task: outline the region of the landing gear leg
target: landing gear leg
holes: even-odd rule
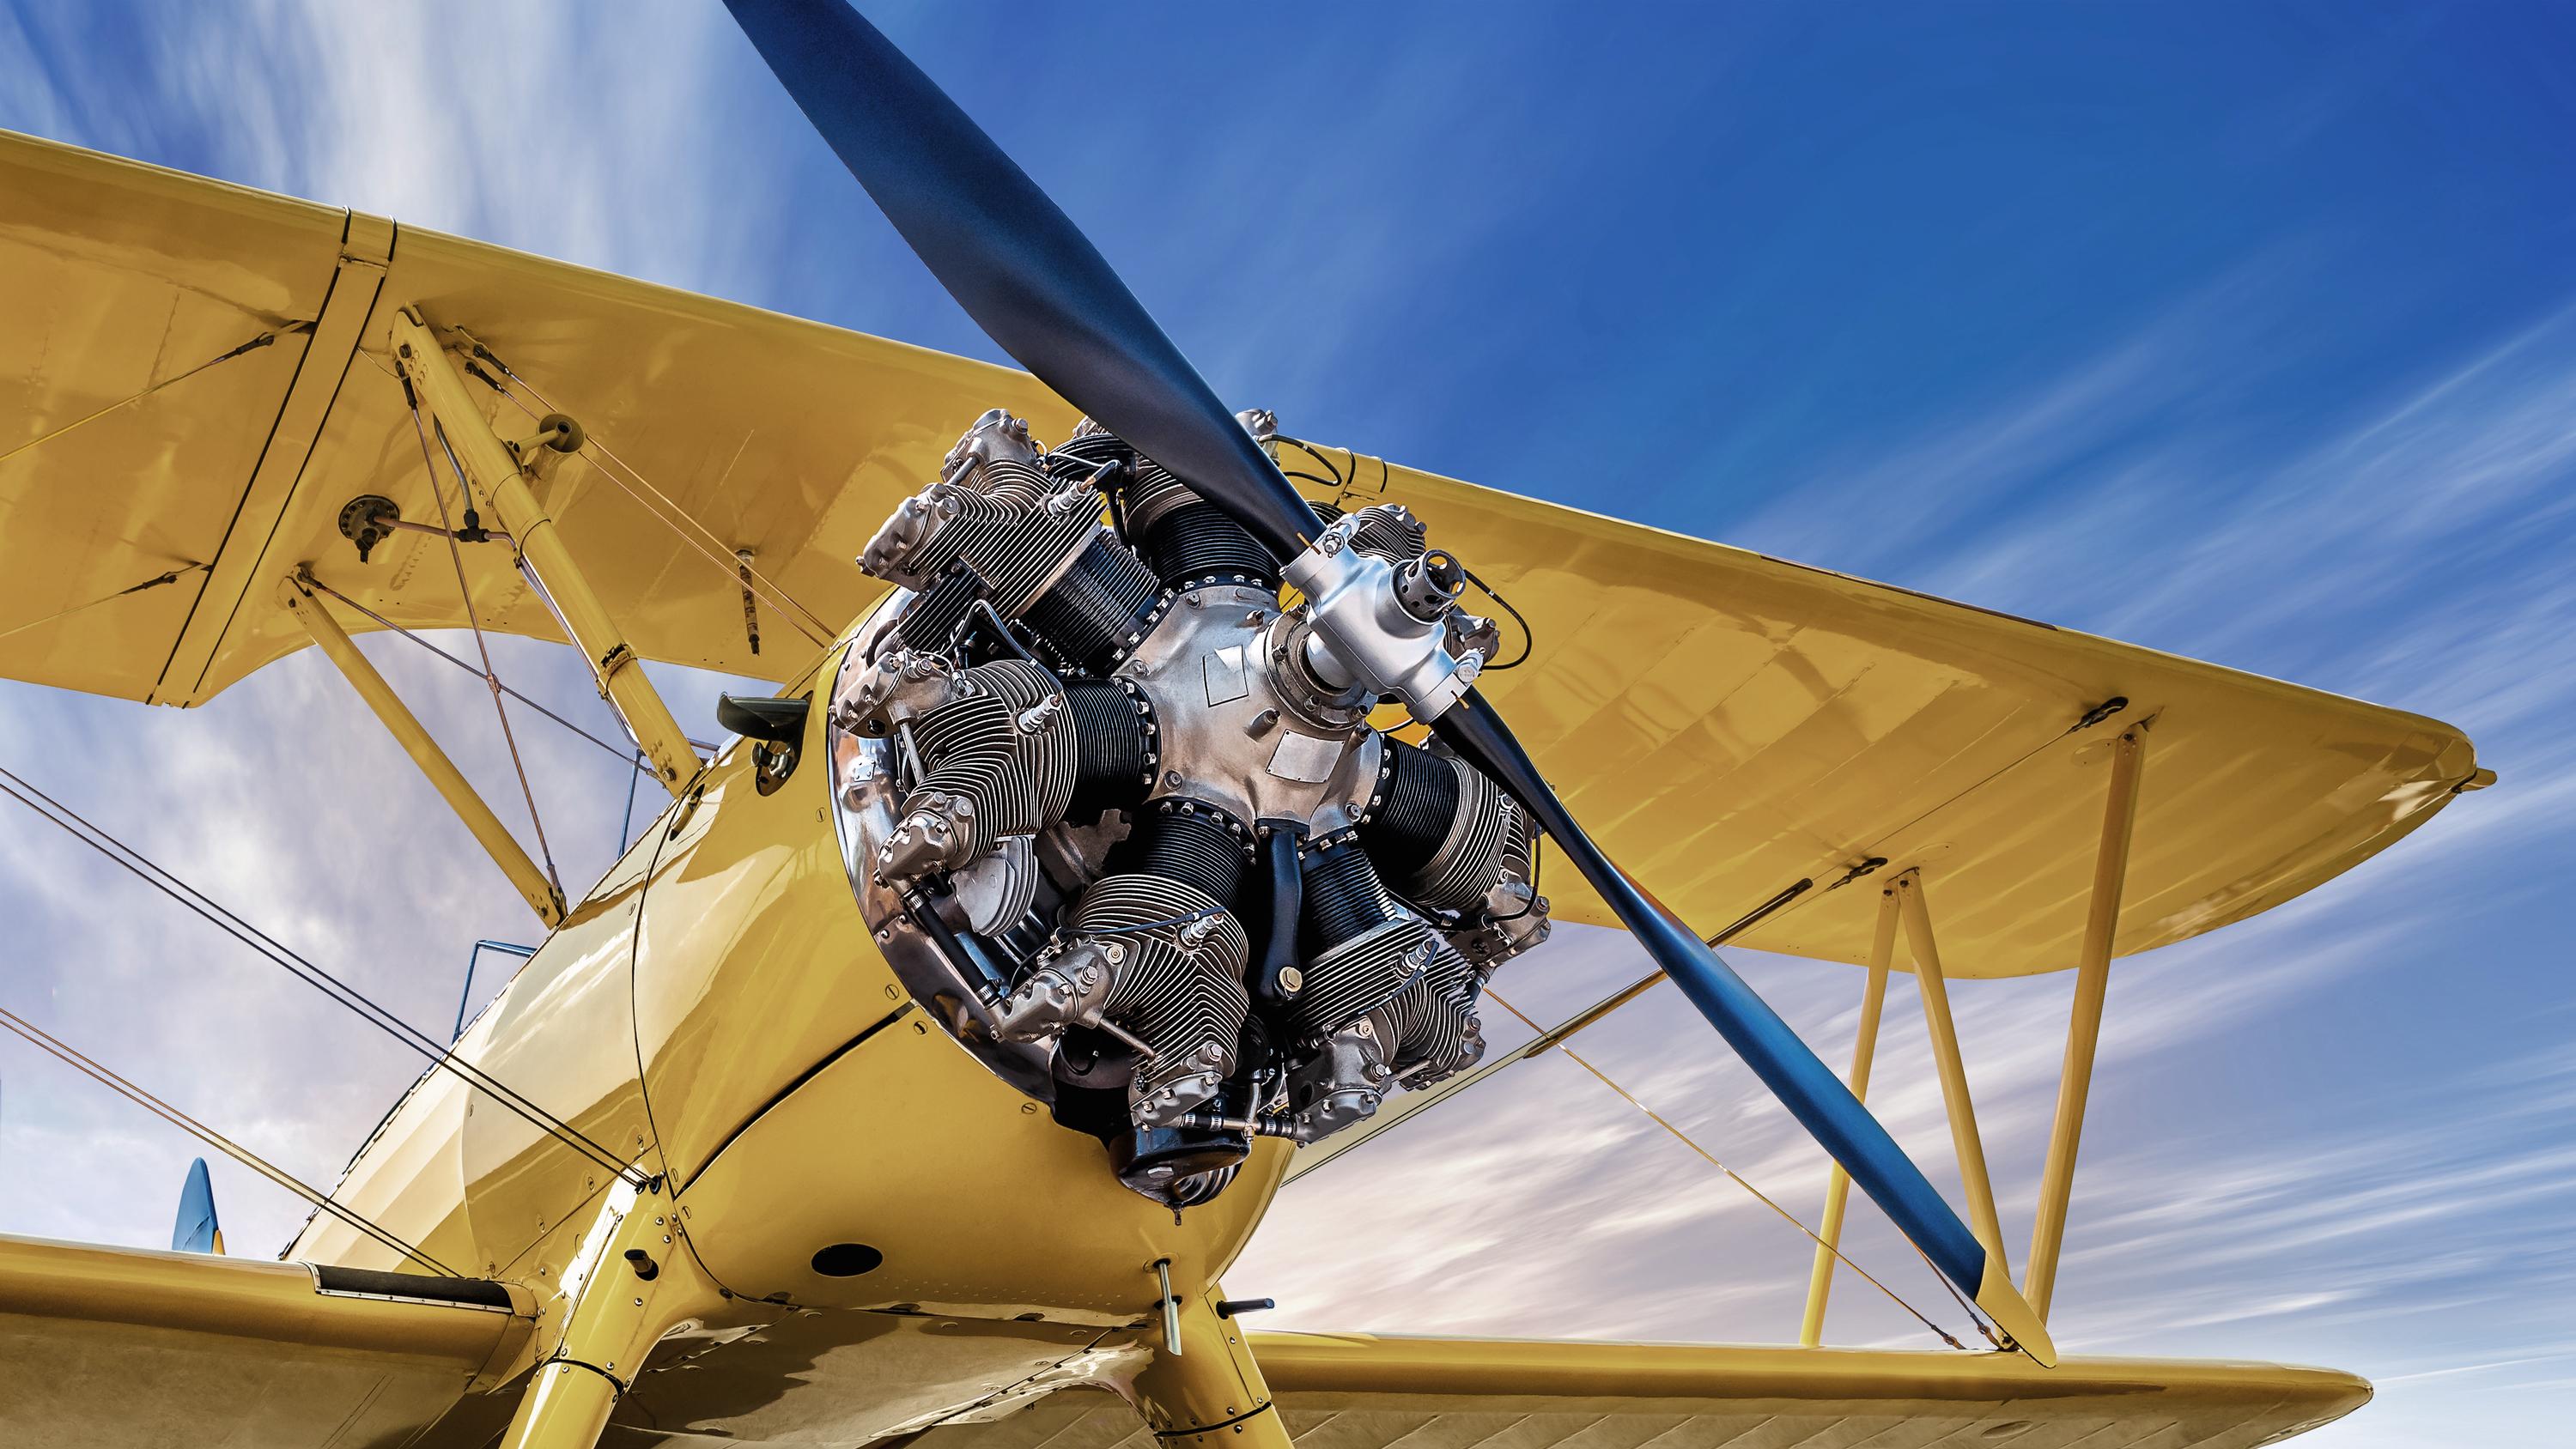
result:
[[[1134,1381],[1137,1403],[1163,1449],[1292,1449],[1292,1444],[1259,1367],[1249,1351],[1241,1321],[1219,1317],[1214,1309],[1222,1290],[1213,1283],[1201,1292],[1182,1296],[1178,1313],[1179,1354],[1172,1353],[1155,1330],[1153,1361]]]
[[[547,1312],[561,1336],[552,1354],[537,1367],[499,1449],[593,1449],[619,1398],[633,1382],[653,1344],[667,1331],[717,1296],[678,1237],[671,1203],[658,1187],[642,1192],[622,1179],[612,1187],[592,1227],[562,1277],[560,1293]]]

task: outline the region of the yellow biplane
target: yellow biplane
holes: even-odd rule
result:
[[[0,1440],[25,1445],[522,1446],[927,1443],[935,1449],[1085,1445],[2257,1445],[2330,1421],[2369,1396],[2354,1376],[2279,1365],[2059,1357],[2046,1330],[2110,961],[2260,913],[2367,859],[2491,776],[2440,722],[1441,478],[1223,413],[1063,217],[907,62],[837,0],[735,0],[734,11],[783,82],[954,294],[1034,376],[35,140],[0,136],[0,675],[186,708],[311,642],[337,664],[551,932],[453,1047],[390,1021],[431,1059],[276,1262],[0,1238]],[[1656,977],[1485,1061],[1475,1009],[1491,971],[1542,938],[1549,918],[1624,928],[1835,1157],[1800,1345],[1766,1348],[1253,1334],[1218,1285],[1285,1179],[1597,1021]],[[572,644],[671,804],[593,887],[571,893],[526,851],[351,642],[352,632],[473,628]],[[2033,1243],[2012,1275],[1943,982],[2075,969],[2078,989]],[[1854,1181],[1973,1305],[1982,1351],[1844,1350],[1819,1346]],[[1888,972],[1918,977],[1967,1212],[1954,1212],[1862,1107]],[[1863,1027],[1846,1087],[1716,959],[1713,940],[1866,967]],[[5,791],[328,991],[338,980],[6,771]],[[704,758],[636,665],[652,659],[771,681],[769,697],[726,702],[727,744]],[[149,1095],[21,1017],[9,1027],[147,1103]]]

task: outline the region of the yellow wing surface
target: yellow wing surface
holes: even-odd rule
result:
[[[739,548],[833,631],[882,592],[851,560],[894,504],[926,483],[961,427],[991,405],[1028,415],[1041,438],[1062,438],[1073,414],[1025,374],[32,139],[0,139],[0,502],[0,676],[160,703],[194,705],[307,640],[274,599],[278,580],[297,566],[405,627],[459,627],[466,616],[443,538],[399,532],[362,565],[336,523],[351,498],[378,493],[416,522],[440,517],[410,413],[384,355],[395,310],[415,305],[442,334],[467,333],[530,386],[480,392],[499,433],[523,438],[547,405],[577,417],[595,443],[536,490],[593,585],[644,657],[775,678],[795,673],[815,647],[764,601],[753,655],[733,555]],[[1324,449],[1322,459],[1287,451],[1319,502],[1403,501],[1519,608],[1536,635],[1529,663],[1484,685],[1608,850],[1686,919],[1711,932],[1803,878],[1811,889],[1743,938],[1748,946],[1852,962],[1866,956],[1875,893],[1825,889],[1872,858],[1922,868],[1942,908],[1942,950],[1951,976],[2014,976],[2073,965],[2101,814],[2102,754],[2117,729],[2151,720],[2152,741],[2117,950],[2161,946],[2280,903],[2377,852],[2485,776],[2460,732],[2428,719]],[[488,629],[562,637],[502,547],[463,549],[475,614]],[[1610,923],[1568,870],[1546,880],[1562,919]],[[2112,698],[2128,701],[2105,725],[2069,730]],[[190,371],[262,335],[266,345]]]
[[[1810,1444],[1901,1446],[2011,1443],[2016,1449],[2253,1447],[2342,1416],[2370,1398],[2366,1382],[2338,1372],[2250,1363],[2068,1358],[2052,1371],[1999,1354],[1257,1334],[1251,1342],[1287,1427],[1301,1449],[1456,1449],[1505,1444],[1514,1449],[1757,1449]],[[1104,1392],[1061,1392],[1007,1419],[934,1428],[919,1449],[1148,1449],[1156,1442],[1128,1406]]]
[[[304,1265],[0,1237],[0,1443],[61,1449],[128,1449],[177,1444],[301,1446],[397,1444],[438,1417],[484,1375],[504,1368],[532,1329],[532,1318],[496,1285],[308,1267]]]
[[[2012,1355],[1418,1339],[1267,1333],[1252,1342],[1289,1429],[1305,1449],[1381,1449],[1503,1441],[1529,1449],[1568,1444],[1694,1449],[1815,1442],[1917,1444],[2009,1441],[2026,1449],[2255,1445],[2344,1414],[2368,1399],[2368,1385],[2346,1374],[2257,1364],[2069,1358],[2051,1372]],[[138,1449],[176,1443],[255,1444],[267,1449],[407,1443],[430,1449],[486,1443],[510,1413],[534,1319],[496,1285],[0,1237],[0,1442],[68,1449]],[[818,1427],[908,1392],[900,1380],[837,1373],[827,1352],[780,1360],[761,1336],[667,1343],[648,1364],[603,1444],[815,1444]],[[1144,1449],[1155,1441],[1129,1405],[1108,1393],[1079,1389],[996,1400],[930,1429],[926,1449]],[[899,1316],[841,1312],[785,1318],[837,1342],[911,1324]]]

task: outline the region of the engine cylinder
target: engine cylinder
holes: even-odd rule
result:
[[[1476,1011],[1486,971],[1546,935],[1529,820],[1492,782],[1449,755],[1392,741],[1367,723],[1380,698],[1466,684],[1484,658],[1457,603],[1467,575],[1403,506],[1385,502],[1341,516],[1289,566],[1180,477],[1090,424],[1052,451],[998,409],[976,421],[931,484],[896,508],[862,555],[863,568],[916,593],[845,661],[831,711],[837,800],[858,892],[878,942],[967,1048],[1105,1146],[1123,1182],[1176,1208],[1220,1191],[1253,1134],[1315,1139],[1371,1115],[1395,1084],[1422,1085],[1472,1064],[1483,1051]],[[1300,598],[1282,599],[1283,574],[1297,575]]]
[[[1100,532],[1059,576],[1029,603],[1022,616],[1044,646],[1068,666],[1091,674],[1105,674],[1139,638],[1161,592],[1155,572],[1132,551]]]

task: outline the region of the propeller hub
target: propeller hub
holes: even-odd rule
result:
[[[1399,564],[1351,546],[1360,515],[1351,515],[1325,531],[1312,548],[1287,564],[1284,577],[1307,597],[1299,656],[1318,681],[1332,689],[1354,688],[1403,701],[1419,719],[1434,719],[1458,700],[1473,683],[1485,662],[1478,652],[1452,653],[1447,625],[1459,584],[1447,577],[1457,566],[1446,554],[1419,556]]]

